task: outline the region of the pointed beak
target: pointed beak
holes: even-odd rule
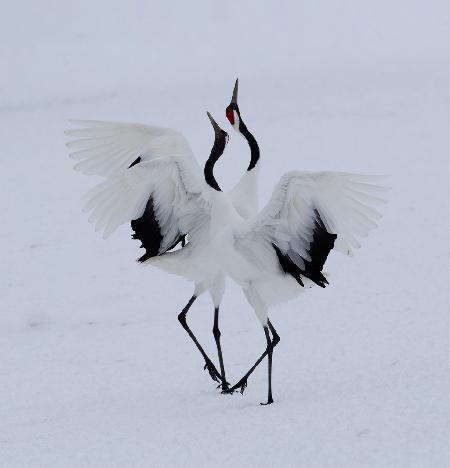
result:
[[[236,80],[233,92],[232,98],[230,104],[236,104],[237,106],[238,92],[238,79],[236,79]]]
[[[207,111],[207,115],[214,129],[215,133],[217,133],[221,131],[220,127],[219,126],[213,118],[211,114],[208,112]]]

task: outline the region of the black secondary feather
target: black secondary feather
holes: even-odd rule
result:
[[[155,215],[153,198],[150,197],[146,205],[143,215],[138,219],[131,221],[131,227],[135,233],[131,237],[141,241],[141,245],[140,247],[145,249],[145,254],[137,260],[141,263],[153,257],[164,253],[175,248],[181,241],[183,247],[184,245],[186,236],[181,234],[177,237],[171,246],[162,252],[160,250],[164,239],[157,219]],[[130,168],[141,162],[141,158],[139,157],[128,167]]]
[[[308,278],[321,287],[325,288],[328,282],[322,272],[322,270],[329,253],[333,248],[337,235],[328,232],[322,220],[318,211],[314,210],[315,217],[314,221],[313,238],[310,244],[308,251],[311,260],[307,261],[302,257],[305,267],[302,269],[289,257],[287,253],[283,253],[274,243],[273,246],[279,260],[280,266],[284,273],[289,274],[302,286],[304,286],[301,276]]]

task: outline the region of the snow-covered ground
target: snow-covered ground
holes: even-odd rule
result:
[[[7,5],[0,19],[0,130],[2,154],[1,188],[0,379],[0,464],[1,468],[170,467],[177,466],[439,468],[450,467],[450,254],[448,209],[450,164],[450,3],[442,1],[333,2],[195,2],[95,1],[61,2],[28,0]],[[176,319],[191,294],[191,285],[156,270],[140,268],[134,261],[140,253],[126,226],[105,243],[92,229],[80,211],[80,195],[96,181],[72,171],[63,133],[69,118],[90,118],[151,123],[177,128],[186,134],[200,162],[206,159],[214,137],[204,111],[209,110],[227,128],[224,113],[236,75],[240,77],[240,109],[262,148],[261,196],[265,202],[279,176],[288,169],[333,170],[388,174],[392,189],[380,224],[353,259],[334,254],[327,265],[331,285],[324,290],[315,288],[296,301],[273,309],[271,317],[283,340],[274,353],[274,406],[260,407],[266,396],[266,365],[254,374],[244,395],[221,395],[202,368],[202,360]],[[228,378],[234,383],[265,347],[264,334],[239,290],[229,282],[221,317],[222,339]],[[231,140],[217,173],[222,185],[230,188],[248,163],[248,147],[230,130]],[[213,309],[207,297],[200,297],[189,316],[190,324],[212,356],[216,352],[212,335]]]

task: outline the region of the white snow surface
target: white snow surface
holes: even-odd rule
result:
[[[6,4],[0,20],[0,130],[2,154],[1,188],[0,381],[0,466],[5,468],[154,467],[302,467],[447,468],[450,464],[450,254],[448,209],[450,164],[450,2],[417,0],[261,2],[165,2],[86,0],[64,2],[23,0]],[[224,188],[231,188],[249,162],[247,144],[229,127],[224,114],[237,75],[240,80],[239,102],[243,117],[262,147],[261,196],[265,203],[279,177],[288,170],[336,170],[389,175],[391,190],[382,221],[353,258],[332,254],[326,266],[331,286],[309,290],[297,300],[273,309],[270,316],[282,339],[274,354],[274,405],[260,407],[266,396],[266,365],[261,365],[251,378],[245,394],[221,395],[203,368],[203,360],[176,319],[192,292],[191,284],[153,269],[139,267],[134,261],[141,253],[126,226],[105,242],[92,229],[81,210],[80,196],[99,179],[73,172],[63,133],[70,117],[139,122],[176,128],[186,135],[200,163],[207,158],[214,136],[205,112],[209,110],[232,137],[216,174]],[[230,281],[221,311],[222,343],[228,379],[234,384],[265,348],[264,334],[241,292]],[[208,297],[200,297],[187,319],[210,355],[216,359],[212,333],[213,309]]]

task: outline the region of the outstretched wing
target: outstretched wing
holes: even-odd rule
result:
[[[367,236],[369,231],[377,227],[376,220],[382,217],[376,207],[385,201],[379,197],[387,188],[379,185],[379,177],[335,172],[289,172],[282,177],[266,207],[236,235],[235,246],[247,258],[267,270],[273,269],[275,255],[282,270],[290,274],[303,286],[302,277],[306,277],[323,287],[328,283],[322,272],[323,267],[329,253],[333,248],[347,255],[352,255],[360,246],[359,240]]]
[[[136,124],[90,121],[71,121],[85,128],[65,131],[68,135],[77,138],[66,145],[77,150],[70,156],[80,161],[74,168],[86,174],[95,174],[107,178],[86,193],[84,211],[90,212],[89,221],[95,224],[96,230],[101,231],[105,239],[122,224],[130,222],[134,233],[133,238],[140,240],[146,252],[138,261],[142,261],[170,250],[188,234],[190,242],[195,242],[199,226],[204,226],[209,218],[208,204],[203,196],[205,186],[200,169],[184,136],[175,130]]]
[[[87,175],[97,175],[109,177],[123,172],[132,165],[162,157],[176,157],[188,160],[193,164],[197,164],[186,138],[179,132],[171,129],[132,123],[108,122],[85,120],[72,120],[70,122],[83,128],[68,130],[64,133],[75,138],[66,144],[68,148],[75,150],[69,156],[79,161],[73,168]]]
[[[133,237],[140,240],[146,251],[145,255],[138,260],[142,262],[156,255],[160,255],[175,246],[184,236],[189,235],[190,241],[195,242],[197,226],[206,226],[209,218],[208,205],[202,195],[202,186],[184,164],[171,158],[165,158],[136,164],[123,173],[107,179],[96,186],[85,195],[84,211],[90,212],[89,221],[94,224],[97,231],[102,231],[105,239],[122,224],[130,222],[135,233]]]

